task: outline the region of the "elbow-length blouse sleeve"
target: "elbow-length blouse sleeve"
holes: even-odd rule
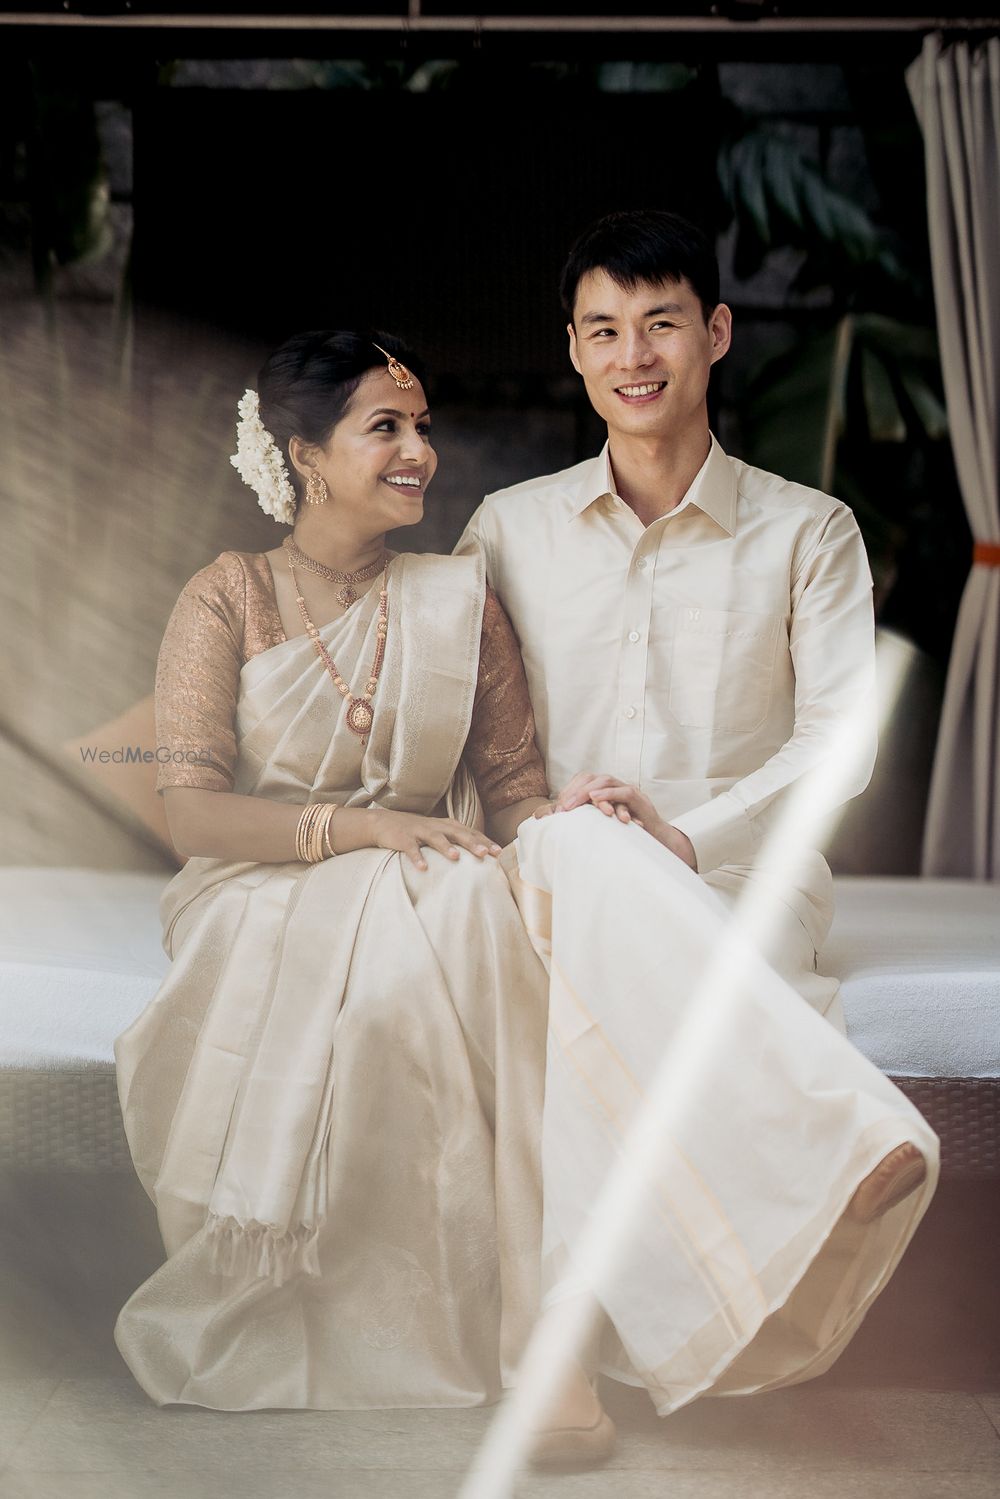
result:
[[[513,628],[493,589],[487,588],[483,619],[477,688],[465,757],[488,815],[527,797],[547,797],[549,793],[543,763],[535,741],[535,724],[522,659]]]
[[[156,790],[180,785],[229,792],[234,783],[236,761],[235,714],[243,655],[246,577],[238,555],[225,552],[186,583],[171,614],[158,655],[155,686],[155,706],[158,768]]]

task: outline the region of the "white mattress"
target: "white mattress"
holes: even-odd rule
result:
[[[840,876],[836,881],[836,913],[830,937],[819,959],[821,971],[839,976],[850,1039],[883,1070],[897,1076],[1000,1078],[1000,883]]]
[[[114,1038],[132,1022],[156,991],[170,964],[161,944],[158,901],[167,881],[162,875],[77,869],[0,867],[0,1068],[48,1071],[112,1066]]]
[[[1000,886],[969,882],[842,877],[837,880],[837,916],[819,966],[843,980],[843,999],[851,1040],[883,1070],[898,1076],[1000,1077]],[[166,882],[163,876],[125,872],[0,867],[0,1068],[42,1071],[105,1069],[113,1064],[113,1042],[153,996],[169,964],[161,945],[157,902]]]

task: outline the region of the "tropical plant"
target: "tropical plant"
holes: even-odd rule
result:
[[[924,236],[913,242],[877,223],[866,210],[831,184],[819,165],[781,125],[748,119],[732,110],[721,142],[717,168],[724,226],[735,222],[734,272],[740,279],[754,275],[774,250],[791,248],[801,256],[792,287],[797,293],[829,287],[828,306],[808,313],[812,325],[791,347],[760,366],[738,398],[745,456],[753,463],[841,497],[853,507],[871,556],[878,606],[886,608],[904,554],[953,553],[958,568],[965,524],[953,480]],[[904,622],[919,642],[943,658],[947,653],[952,623],[950,602],[936,587],[934,605],[918,619]],[[937,508],[927,504],[927,483],[935,484]],[[928,527],[940,544],[927,547]]]

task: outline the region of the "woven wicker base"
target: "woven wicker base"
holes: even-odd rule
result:
[[[77,1071],[30,1072],[9,1070],[0,1072],[0,1165],[29,1170],[73,1170],[83,1172],[132,1171],[133,1167],[124,1132],[114,1070],[111,1066]]]
[[[1000,1079],[932,1078],[908,1078],[894,1077],[894,1081],[920,1111],[940,1138],[942,1176],[953,1180],[1000,1179]]]
[[[32,1072],[0,1071],[0,1165],[25,1170],[71,1170],[83,1172],[129,1171],[133,1169],[122,1123],[114,1071],[111,1067],[74,1071]],[[1000,1079],[936,1079],[895,1077],[895,1082],[927,1119],[941,1139],[942,1175],[953,1180],[1000,1179]]]

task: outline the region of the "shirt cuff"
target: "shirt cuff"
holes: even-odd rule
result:
[[[688,837],[694,849],[698,874],[705,875],[724,863],[744,865],[753,863],[757,842],[753,825],[744,806],[724,793],[670,820],[671,825]]]

